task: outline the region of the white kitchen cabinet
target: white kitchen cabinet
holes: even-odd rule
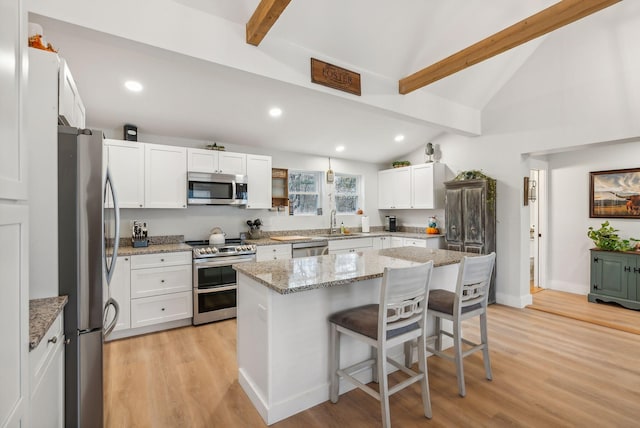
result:
[[[425,163],[411,166],[411,208],[418,209],[431,209],[442,208],[444,205],[444,184],[445,168],[444,164],[436,163]]]
[[[378,209],[432,209],[444,207],[444,181],[445,165],[438,163],[428,163],[405,167],[378,171]]]
[[[272,160],[271,156],[255,155],[248,154],[247,157],[247,191],[248,195],[246,209],[270,209],[272,206]]]
[[[144,187],[146,208],[186,208],[187,167],[186,154],[186,148],[180,147],[145,143],[145,176]]]
[[[137,255],[131,256],[131,328],[143,327],[192,317],[193,313],[192,298],[192,257],[190,252],[174,252]]]
[[[0,272],[2,286],[2,297],[0,301],[0,341],[2,345],[0,371],[1,386],[0,391],[0,421],[5,421],[8,426],[27,426],[26,419],[28,413],[29,398],[28,389],[29,364],[28,357],[29,318],[28,297],[29,293],[28,274],[28,209],[26,205],[4,203],[0,200]],[[4,21],[0,16],[0,22]]]
[[[404,246],[404,240],[402,237],[392,236],[390,240],[390,246],[391,248],[395,248]]]
[[[145,144],[131,141],[126,141],[105,139],[105,147],[107,148],[108,164],[109,170],[113,179],[113,184],[116,191],[120,208],[141,208],[145,206]]]
[[[376,249],[383,249],[390,248],[391,246],[391,237],[387,236],[381,236],[377,237],[373,237],[372,240],[373,248]]]
[[[192,290],[192,268],[190,263],[189,265],[169,266],[165,267],[142,269],[135,269],[131,271],[131,299],[158,295]]]
[[[132,328],[138,328],[192,317],[193,313],[192,297],[193,293],[192,291],[167,294],[131,300],[131,324]]]
[[[27,5],[18,0],[3,0],[0,7],[0,93],[0,170],[0,280],[2,292],[0,305],[0,425],[10,427],[31,426],[29,418],[29,305],[29,249],[28,228],[29,222],[27,176],[27,154],[28,140],[26,130],[28,97],[26,88],[27,80],[27,41]]]
[[[328,242],[329,254],[339,254],[358,251],[358,250],[369,249],[373,248],[373,238],[347,238],[349,239],[329,240]]]
[[[131,261],[129,256],[122,256],[117,258],[114,272],[109,287],[104,287],[104,301],[105,304],[109,293],[114,300],[119,304],[119,313],[117,322],[113,331],[125,330],[131,328],[131,311],[130,307],[131,291]],[[112,309],[109,318],[105,320],[105,325],[111,322],[113,315]]]
[[[258,246],[256,249],[256,261],[260,262],[261,261],[273,260],[290,259],[292,258],[292,248],[291,244],[280,244],[276,245],[272,245]]]
[[[85,128],[85,116],[86,118],[85,108],[66,60],[60,59],[59,74],[59,96],[58,113],[64,123],[70,126],[81,128]]]
[[[218,173],[241,175],[246,175],[247,167],[247,155],[243,153],[188,148],[187,151],[187,168],[189,172]]]
[[[378,172],[378,209],[406,209],[411,208],[411,167],[404,167],[400,168],[395,168]]]
[[[63,328],[63,313],[61,312],[45,334],[37,347],[30,352],[29,356],[30,378],[30,427],[55,427],[62,428],[64,424],[64,344],[65,338]]]
[[[427,244],[426,239],[407,238],[403,238],[403,245],[405,246],[409,246],[427,248]]]

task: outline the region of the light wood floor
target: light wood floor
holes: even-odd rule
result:
[[[640,416],[640,341],[636,335],[534,310],[492,305],[489,309],[489,334],[494,381],[485,380],[480,352],[465,359],[467,398],[458,397],[453,363],[434,357],[428,359],[433,418],[427,421],[421,413],[419,386],[415,384],[391,397],[391,420],[394,427],[508,426],[513,427],[604,426],[637,426]],[[235,319],[196,327],[188,327],[141,337],[112,342],[105,345],[105,427],[260,427],[265,425],[238,384],[235,356],[236,330]],[[274,425],[278,428],[349,427],[381,427],[379,403],[358,389],[342,396],[337,404],[326,402]],[[478,328],[466,324],[464,335],[476,341]]]
[[[581,295],[546,289],[542,289],[542,291],[533,295],[533,304],[529,308],[563,316],[586,322],[620,330],[636,334],[640,334],[640,311],[627,309],[613,303],[595,303],[589,302],[586,295]]]

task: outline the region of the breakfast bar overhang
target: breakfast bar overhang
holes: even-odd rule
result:
[[[239,264],[234,266],[238,273],[237,334],[238,378],[240,384],[264,420],[269,425],[328,400],[329,396],[329,328],[327,319],[330,314],[348,308],[378,302],[380,284],[385,267],[406,267],[433,260],[435,265],[430,288],[454,290],[459,264],[463,257],[477,255],[453,251],[412,247],[402,247],[322,256]],[[341,367],[366,359],[371,351],[366,345],[345,339],[341,345]],[[389,354],[395,359],[403,362],[403,349],[399,347]],[[371,370],[359,373],[361,382],[371,382]],[[341,384],[340,394],[352,388]],[[433,332],[433,325],[428,325],[429,332]]]

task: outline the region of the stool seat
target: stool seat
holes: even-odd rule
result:
[[[329,318],[329,322],[333,323],[342,327],[361,334],[377,341],[378,333],[378,322],[379,304],[370,304],[348,309],[332,314]],[[419,329],[418,323],[414,323],[409,325],[387,331],[386,336],[387,340],[403,334],[412,330]],[[393,322],[388,324],[392,329]]]
[[[456,298],[456,293],[442,289],[430,290],[428,306],[428,310],[432,310],[443,313],[453,315],[454,311],[454,305]],[[470,306],[461,307],[461,313],[469,312],[478,309],[482,307],[481,302]]]

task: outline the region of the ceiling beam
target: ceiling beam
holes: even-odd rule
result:
[[[563,0],[521,21],[448,57],[411,75],[399,80],[399,94],[406,94],[506,51],[571,23],[605,8],[617,3],[622,0]]]
[[[291,0],[261,0],[255,11],[246,25],[246,42],[251,45],[258,46],[275,23]]]

